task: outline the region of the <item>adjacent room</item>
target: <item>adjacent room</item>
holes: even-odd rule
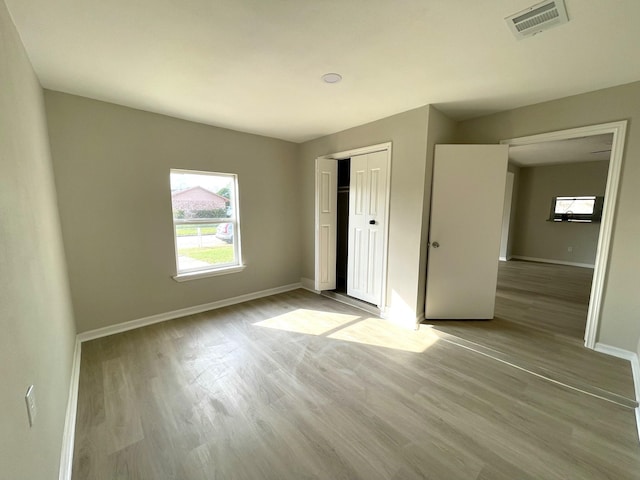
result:
[[[551,324],[537,323],[537,327],[564,334],[582,341],[584,337],[591,284],[596,257],[611,153],[612,135],[594,135],[588,137],[510,148],[510,160],[515,166],[517,198],[513,198],[513,228],[508,238],[500,280],[506,286],[513,278],[512,290],[532,291],[544,295],[548,307],[557,311],[558,315],[533,314],[521,305],[513,317],[524,323],[532,316],[543,322],[545,317],[553,320]],[[553,297],[569,303],[553,305],[548,297]],[[534,299],[529,305],[534,310],[541,308]],[[525,262],[509,262],[512,260],[524,260]]]
[[[639,199],[640,165],[640,63],[632,61],[640,32],[634,25],[640,6],[633,0],[587,5],[577,0],[457,2],[428,0],[344,2],[256,1],[0,0],[0,329],[0,477],[14,480],[201,479],[636,479],[640,470],[640,310]]]

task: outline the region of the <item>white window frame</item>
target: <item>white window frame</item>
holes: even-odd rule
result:
[[[173,212],[173,201],[172,204],[172,213],[175,257],[176,273],[172,278],[179,282],[233,273],[241,271],[246,267],[243,263],[241,251],[241,239],[239,214],[238,175],[230,173],[201,171],[181,169],[170,169],[170,176],[175,173],[182,174],[203,175],[221,177],[228,177],[233,185],[230,201],[232,212],[231,218],[208,218],[186,219],[175,219]],[[234,262],[206,267],[200,267],[184,270],[179,270],[178,253],[178,237],[176,233],[176,226],[181,225],[224,224],[222,223],[231,223],[233,227],[233,236]]]
[[[590,195],[584,195],[580,196],[554,196],[552,199],[550,214],[548,221],[557,222],[592,223],[599,223],[601,220],[604,200],[604,196]],[[557,212],[557,201],[569,200],[567,199],[580,200],[593,200],[593,206],[590,213],[567,213],[565,214]]]

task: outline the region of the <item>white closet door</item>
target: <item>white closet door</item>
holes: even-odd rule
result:
[[[315,223],[316,227],[315,256],[315,290],[319,291],[326,290],[332,290],[336,288],[336,240],[337,218],[337,161],[333,159],[320,159],[316,159],[316,216]]]
[[[387,174],[388,163],[386,151],[351,157],[349,208],[349,238],[347,272],[347,295],[378,305],[381,303],[384,251],[384,237],[386,216]]]

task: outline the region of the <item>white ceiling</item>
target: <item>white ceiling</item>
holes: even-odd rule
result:
[[[600,161],[609,161],[611,153],[613,134],[603,134],[585,137],[537,143],[528,145],[510,146],[509,151],[509,161],[521,167],[566,163]]]
[[[527,0],[68,0],[5,0],[43,87],[209,124],[300,142],[431,103],[454,118],[461,119],[640,80],[640,62],[636,61],[640,30],[635,24],[640,16],[639,0],[611,0],[603,1],[565,0],[570,22],[527,39],[515,40],[503,18],[536,2]],[[319,78],[326,72],[338,72],[345,78],[340,84],[326,85]]]

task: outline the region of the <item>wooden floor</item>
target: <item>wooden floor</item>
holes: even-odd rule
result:
[[[302,290],[298,290],[83,343],[73,479],[182,479],[368,479],[524,480],[531,479],[640,479],[640,452],[632,409],[564,387],[447,340],[446,335],[424,325],[416,332],[397,328],[352,307]]]
[[[587,385],[631,399],[635,399],[630,362],[585,349],[583,340],[593,270],[585,268],[519,261],[500,262],[496,301],[495,318],[489,321],[430,321],[438,330],[495,350],[510,357],[515,363],[572,385]]]
[[[530,327],[571,337],[583,342],[593,274],[593,269],[562,265],[548,264],[514,260],[507,262],[499,262],[499,270],[496,300],[496,316]]]

